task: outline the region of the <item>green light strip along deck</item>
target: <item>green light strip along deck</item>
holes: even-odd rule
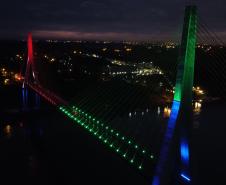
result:
[[[139,146],[135,144],[135,143],[130,140],[125,138],[126,137],[120,136],[120,134],[119,133],[112,129],[108,126],[106,126],[102,123],[100,124],[100,121],[96,121],[96,119],[92,116],[85,113],[77,108],[75,108],[75,110],[81,113],[89,118],[93,121],[93,123],[101,126],[102,130],[102,134],[101,136],[105,134],[106,132],[110,137],[112,136],[116,137],[116,138],[121,140],[126,143],[131,147],[132,145],[132,148],[134,143],[134,148],[137,149],[139,148]],[[153,159],[153,155],[151,155],[152,157]]]
[[[101,122],[92,116],[76,107],[75,106],[66,108],[67,107],[60,106],[59,109],[65,114],[79,125],[84,128],[99,140],[117,153],[123,158],[126,159],[129,163],[134,165],[137,169],[142,170],[143,168],[143,162],[147,160],[152,162],[154,160],[154,156],[148,152],[142,147],[137,144],[132,140],[122,135],[114,129],[111,128],[105,124]]]

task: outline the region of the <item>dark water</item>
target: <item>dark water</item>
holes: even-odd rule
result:
[[[31,109],[21,112],[21,95],[17,87],[11,86],[0,90],[1,103],[0,132],[0,184],[8,185],[15,184],[20,184],[24,185],[31,184],[63,184],[67,185],[78,184],[88,184],[139,185],[146,185],[150,184],[150,179],[146,178],[135,169],[96,140],[82,129],[77,126],[54,108],[42,101],[40,109]],[[218,102],[204,105],[195,125],[194,133],[196,161],[197,184],[204,185],[208,184],[217,185],[226,185],[226,123],[225,119],[226,108],[224,103]]]
[[[226,114],[226,104],[222,102],[218,102],[210,104],[203,106],[202,111],[200,115],[200,127],[196,131],[194,139],[195,141],[195,147],[197,158],[197,166],[196,172],[199,179],[198,183],[202,185],[208,184],[221,185],[226,185],[226,122],[225,118]]]

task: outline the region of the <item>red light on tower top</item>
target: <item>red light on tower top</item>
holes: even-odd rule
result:
[[[28,46],[28,63],[31,63],[29,64],[33,63],[33,46],[32,35],[30,32],[28,35],[28,44],[27,42]]]
[[[27,64],[25,75],[25,83],[28,83],[28,81],[30,77],[30,76],[31,71],[33,75],[34,74],[33,72],[34,68],[33,70],[34,66],[33,55],[33,47],[32,34],[30,33],[28,34],[27,47],[28,51]]]

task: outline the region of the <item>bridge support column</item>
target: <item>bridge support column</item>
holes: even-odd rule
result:
[[[185,12],[184,25],[181,46],[179,61],[178,77],[175,92],[175,99],[179,100],[180,98],[181,103],[180,112],[178,116],[178,122],[177,120],[179,139],[179,151],[180,155],[179,164],[179,176],[184,184],[192,184],[191,171],[191,140],[193,117],[192,103],[193,97],[193,92],[194,70],[195,59],[196,43],[197,16],[197,10],[196,6],[187,6]]]
[[[180,182],[180,184],[192,184],[190,161],[190,146],[191,140],[192,118],[192,96],[194,73],[195,52],[196,44],[196,34],[197,14],[197,10],[196,6],[186,6],[185,13],[183,31],[181,45],[177,75],[174,98],[171,114],[168,122],[168,126],[164,137],[163,142],[158,161],[153,179],[152,185],[167,185],[172,183],[175,184],[175,182],[172,182],[172,176],[175,176]],[[177,174],[175,175],[173,174],[173,170],[175,170]]]

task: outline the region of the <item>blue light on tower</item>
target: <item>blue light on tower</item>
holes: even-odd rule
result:
[[[181,141],[180,151],[181,155],[181,160],[183,164],[189,164],[189,148],[187,140],[184,138],[182,138]]]
[[[188,182],[192,181],[191,180],[189,176],[189,169],[188,171],[189,163],[189,147],[187,139],[183,137],[181,140],[180,147],[180,151],[181,161],[182,167],[180,177],[181,175],[182,179]]]
[[[187,176],[182,173],[181,176],[182,178],[189,182],[192,180]]]
[[[164,165],[166,159],[168,155],[170,145],[170,141],[172,141],[172,139],[176,123],[180,107],[180,101],[178,101],[174,100],[172,106],[172,110],[169,118],[168,123],[167,129],[164,137],[163,144],[160,154],[160,157],[158,163],[156,167],[156,172],[153,178],[152,185],[160,185],[160,177],[163,171],[165,166]]]

